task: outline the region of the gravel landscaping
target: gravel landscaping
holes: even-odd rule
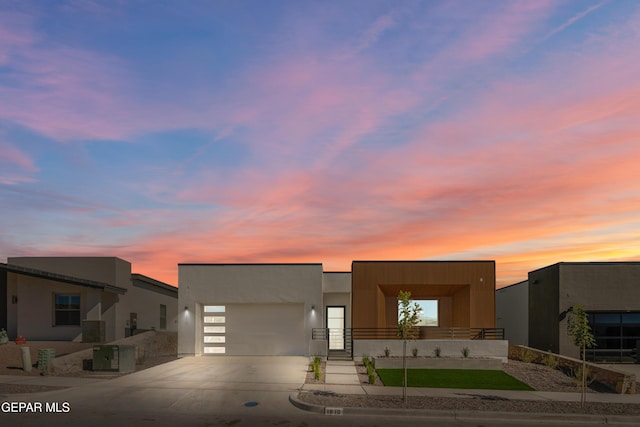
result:
[[[578,402],[566,402],[510,400],[487,394],[479,393],[472,390],[461,391],[460,398],[434,397],[422,397],[410,396],[406,405],[399,396],[350,395],[337,395],[329,392],[305,392],[300,394],[300,400],[321,406],[344,407],[400,408],[434,410],[483,411],[576,414],[613,415],[640,415],[640,404],[597,403],[587,402],[583,409]],[[543,365],[510,360],[508,364],[503,364],[503,371],[539,391],[580,393],[578,384],[559,370],[555,370]],[[366,370],[362,364],[356,364],[361,384],[369,386]],[[307,384],[322,383],[314,380],[313,373],[307,375]],[[589,388],[588,393],[608,392],[608,391]],[[378,377],[374,386],[384,387]]]
[[[17,345],[13,342],[0,346],[0,375],[36,376],[53,375],[49,372],[43,372],[39,370],[37,365],[39,349],[54,349],[56,358],[63,358],[69,367],[54,375],[78,377],[97,378],[107,380],[127,374],[115,372],[99,372],[83,369],[85,361],[92,358],[93,343],[82,343],[62,341],[29,341],[26,345],[30,350],[32,368],[30,372],[24,371],[22,367],[21,350],[22,345]],[[144,357],[139,358],[136,363],[136,371],[142,370],[177,359],[177,350],[171,345],[161,348],[159,352],[144,351]],[[35,385],[15,384],[0,384],[0,394],[32,393],[56,390],[65,387],[55,387]],[[128,344],[148,345],[156,339],[155,333],[146,333],[127,338]]]

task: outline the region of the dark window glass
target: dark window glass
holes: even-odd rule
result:
[[[622,323],[629,324],[640,324],[640,312],[634,312],[632,313],[623,313],[622,316]]]
[[[631,349],[635,349],[637,344],[640,340],[640,338],[626,338],[622,340],[622,348],[629,350]]]
[[[609,339],[603,338],[596,338],[596,349],[598,350],[611,349],[616,349],[620,348],[620,339],[618,338]]]
[[[594,313],[594,323],[599,324],[619,324],[620,322],[620,314],[618,313]]]
[[[630,338],[634,337],[640,339],[640,326],[623,326],[622,329],[622,336],[627,337],[625,338]]]
[[[55,299],[56,301],[56,309],[71,309],[80,310],[80,295],[56,295]]]
[[[596,348],[586,352],[588,356],[591,360],[607,362],[635,362],[632,350],[636,348],[640,339],[640,312],[592,312],[587,315],[596,341]]]
[[[610,337],[615,337],[620,336],[620,325],[612,326],[596,325],[592,327],[593,336]]]
[[[59,294],[55,296],[55,303],[54,324],[57,326],[65,326],[69,325],[78,326],[80,325],[80,295],[69,295]]]

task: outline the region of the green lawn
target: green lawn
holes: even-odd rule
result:
[[[448,388],[471,389],[514,390],[525,390],[530,391],[534,390],[526,384],[514,378],[502,371],[496,370],[472,370],[450,369],[408,369],[408,387],[417,387]],[[377,372],[382,381],[385,386],[402,386],[403,373],[402,369],[378,369]]]

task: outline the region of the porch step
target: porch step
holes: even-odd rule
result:
[[[349,361],[353,360],[352,354],[350,352],[344,351],[329,351],[327,358],[329,360],[340,360]]]

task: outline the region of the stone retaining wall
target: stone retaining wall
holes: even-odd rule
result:
[[[588,379],[595,381],[620,394],[636,394],[636,376],[633,374],[606,367],[594,363],[586,362]],[[509,345],[509,358],[515,360],[531,363],[546,364],[547,358],[555,358],[558,364],[558,368],[573,372],[578,372],[582,367],[582,360],[564,356],[520,345]]]

